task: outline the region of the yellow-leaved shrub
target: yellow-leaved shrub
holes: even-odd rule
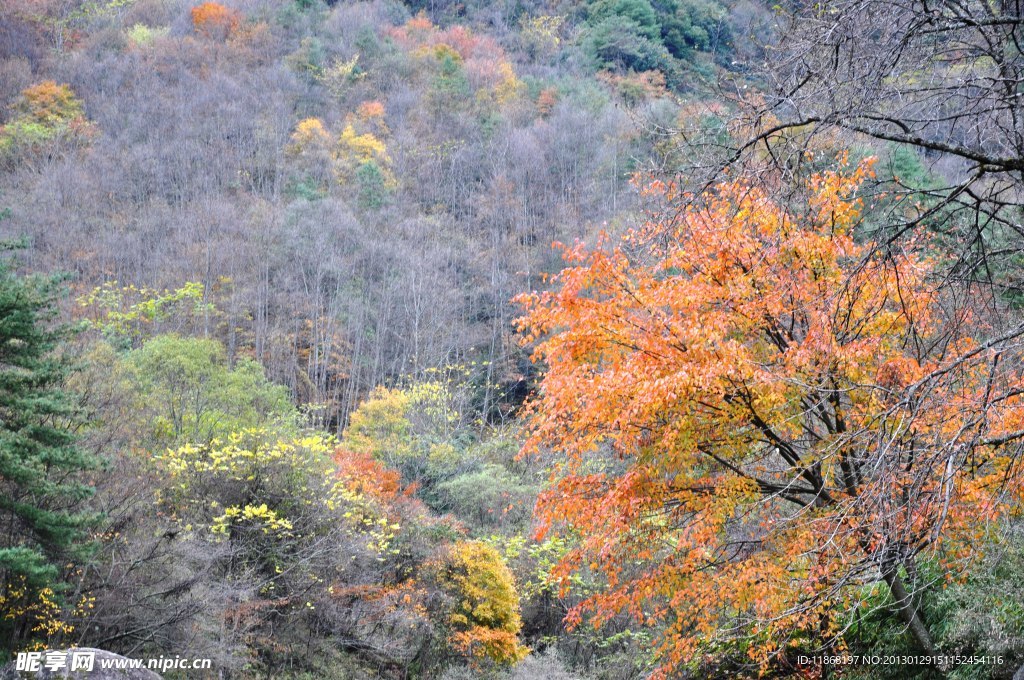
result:
[[[488,660],[499,665],[512,665],[522,660],[530,652],[520,641],[518,636],[522,626],[518,593],[510,570],[497,549],[478,541],[461,541],[452,545],[450,550],[437,566],[438,585],[452,597],[453,603],[448,619],[452,630],[449,640],[453,647],[476,662]]]

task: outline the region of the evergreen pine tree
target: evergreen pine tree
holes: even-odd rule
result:
[[[79,448],[71,428],[77,420],[75,402],[62,386],[73,364],[58,348],[74,331],[70,326],[55,324],[55,298],[59,291],[59,280],[52,277],[18,276],[7,261],[0,261],[0,610],[0,648],[9,651],[34,636],[41,615],[54,608],[66,564],[83,556],[88,544],[85,532],[91,516],[82,508],[92,489],[81,480],[82,472],[96,466],[96,459]]]

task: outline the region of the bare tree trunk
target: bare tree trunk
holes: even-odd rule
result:
[[[911,595],[907,591],[902,579],[898,574],[896,564],[883,568],[883,578],[889,587],[901,617],[908,627],[913,637],[923,653],[930,655],[936,655],[936,648],[929,632],[922,619]]]

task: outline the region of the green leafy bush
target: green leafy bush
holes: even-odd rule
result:
[[[260,364],[244,358],[232,367],[228,367],[223,347],[215,340],[163,335],[149,340],[140,349],[129,352],[125,359],[138,404],[139,412],[147,414],[155,447],[185,440],[203,443],[232,432],[271,423],[294,423],[297,417],[288,389],[267,380]]]

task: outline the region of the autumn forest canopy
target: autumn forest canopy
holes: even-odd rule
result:
[[[761,0],[337,0],[6,0],[0,8],[0,678],[38,677],[16,666],[25,653],[90,648],[134,658],[209,659],[211,671],[168,670],[166,678],[597,680],[771,678],[1020,680],[1024,673],[1024,16],[1016,0],[769,2]]]

